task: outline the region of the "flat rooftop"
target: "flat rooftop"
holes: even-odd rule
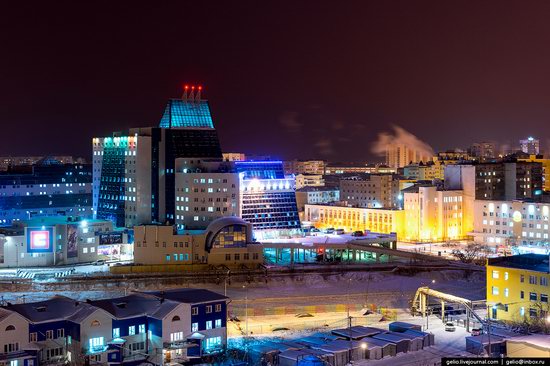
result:
[[[488,261],[488,265],[507,268],[520,269],[533,271],[545,273],[550,273],[550,269],[549,256],[544,254],[534,254],[530,253],[528,254],[524,254],[505,257],[489,258]]]

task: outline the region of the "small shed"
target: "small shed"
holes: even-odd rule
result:
[[[492,335],[483,334],[478,336],[470,336],[465,338],[466,342],[466,350],[470,353],[477,355],[482,355],[486,353],[491,356],[498,356],[502,354],[506,354],[506,343],[504,338],[498,336]],[[491,345],[491,350],[489,350],[489,342]]]
[[[397,352],[396,349],[396,345],[393,343],[379,339],[375,339],[375,338],[370,337],[363,340],[363,342],[365,342],[370,345],[376,345],[380,347],[381,347],[382,353],[382,358],[387,357],[392,357],[396,356]]]
[[[363,338],[372,336],[386,331],[381,329],[376,328],[359,326],[353,326],[355,327],[332,330],[332,334],[345,339],[359,340]]]
[[[396,337],[400,337],[405,339],[409,339],[410,343],[409,344],[409,351],[413,352],[416,351],[423,349],[423,346],[424,338],[422,335],[414,334],[415,335],[410,334],[395,332],[388,332],[387,334],[395,335]]]
[[[301,350],[289,350],[282,352],[278,355],[279,366],[285,366],[308,365],[323,365],[324,361],[315,356]]]
[[[381,359],[383,356],[383,347],[379,344],[373,343],[371,338],[366,338],[360,341],[362,342],[360,343],[365,344],[365,350],[366,352],[365,357],[366,359],[375,360]]]
[[[407,334],[421,336],[423,339],[423,348],[435,345],[435,338],[433,333],[430,333],[411,329],[403,332],[403,334]]]
[[[362,360],[366,358],[368,353],[366,348],[363,348],[362,344],[364,343],[363,341],[343,340],[335,340],[321,345],[313,346],[317,349],[327,352],[331,352],[335,358],[333,365],[347,365],[350,361],[350,352],[351,354],[351,360]]]
[[[389,330],[395,332],[404,332],[407,330],[416,330],[421,331],[423,326],[419,325],[410,323],[402,322],[393,322],[389,324]]]
[[[383,340],[395,344],[396,348],[396,353],[405,353],[409,351],[411,342],[409,338],[399,337],[394,334],[384,333],[373,336],[372,338],[377,339]]]

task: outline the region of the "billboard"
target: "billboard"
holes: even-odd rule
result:
[[[73,258],[78,257],[78,225],[67,225],[67,258]]]
[[[26,227],[27,241],[27,253],[46,253],[53,252],[53,227],[44,227],[40,228]]]
[[[105,233],[99,234],[99,245],[116,244],[122,244],[123,240],[123,233],[117,232],[111,232],[109,233]]]

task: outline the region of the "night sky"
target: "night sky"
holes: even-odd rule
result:
[[[334,161],[359,161],[375,159],[369,147],[379,134],[397,124],[431,144],[436,150],[469,145],[472,141],[489,140],[512,143],[525,136],[536,135],[547,147],[550,136],[550,2],[538,1],[297,1],[196,1],[141,5],[136,2],[31,2],[13,1],[0,5],[0,155],[72,154],[91,158],[91,138],[132,127],[157,125],[167,98],[180,96],[183,83],[204,85],[204,97],[209,98],[223,150],[272,155],[282,158],[322,158]]]

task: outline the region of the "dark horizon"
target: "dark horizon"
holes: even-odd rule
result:
[[[91,157],[91,138],[134,127],[157,125],[168,98],[180,97],[183,84],[204,85],[204,97],[209,100],[223,151],[273,155],[282,159],[317,158],[333,161],[382,161],[371,153],[370,146],[380,134],[397,124],[438,150],[466,147],[476,141],[492,140],[510,145],[530,135],[540,138],[543,149],[549,147],[550,53],[550,3],[497,1],[458,3],[431,1],[348,2],[342,5],[323,0],[315,2],[269,2],[207,3],[187,2],[149,6],[117,3],[100,6],[77,3],[4,4],[1,36],[4,57],[0,61],[0,120],[4,129],[0,141],[0,156],[61,154]]]

